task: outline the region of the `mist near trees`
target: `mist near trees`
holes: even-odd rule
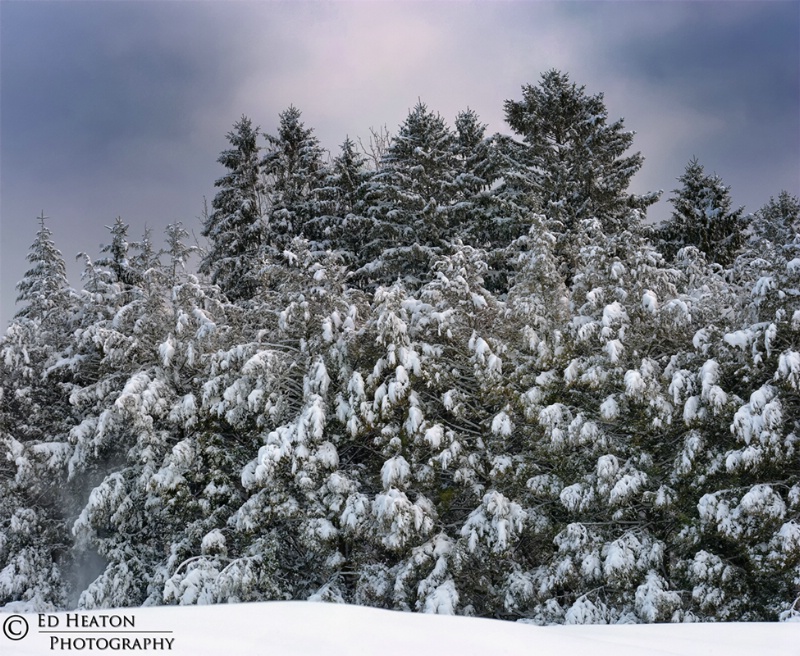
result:
[[[71,288],[44,214],[28,255],[30,267],[18,285],[19,310],[0,341],[0,605],[18,611],[307,599],[434,613],[474,615],[542,624],[784,620],[800,617],[800,201],[785,190],[752,215],[736,207],[724,182],[692,157],[670,198],[673,216],[659,227],[645,220],[659,193],[635,195],[627,187],[644,162],[622,120],[610,120],[601,94],[592,97],[563,72],[549,71],[504,106],[511,135],[488,135],[476,112],[465,108],[451,124],[420,101],[394,133],[373,130],[369,145],[345,139],[338,153],[327,155],[295,106],[280,114],[277,135],[266,135],[244,115],[229,131],[215,196],[199,227],[206,243],[191,243],[187,226],[175,222],[159,240],[148,232],[135,242],[121,217],[112,224],[98,259],[85,254],[81,289]]]

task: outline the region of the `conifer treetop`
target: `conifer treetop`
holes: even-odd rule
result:
[[[42,317],[59,302],[68,286],[65,263],[62,255],[53,242],[52,233],[46,223],[49,218],[43,212],[37,217],[39,229],[26,257],[31,266],[16,286],[18,293],[16,303],[27,303],[16,313],[18,317]]]
[[[506,120],[515,132],[521,135],[527,147],[519,153],[523,163],[536,171],[534,186],[543,199],[545,212],[568,203],[572,209],[565,218],[569,230],[581,220],[594,216],[599,217],[608,231],[635,224],[638,216],[625,210],[635,209],[643,210],[658,199],[658,193],[641,196],[628,195],[627,189],[633,176],[641,169],[644,159],[640,153],[624,156],[633,143],[634,132],[624,130],[623,118],[610,123],[602,93],[588,95],[583,87],[571,82],[567,73],[551,70],[543,74],[539,86],[524,85],[522,101],[506,100],[505,105]]]

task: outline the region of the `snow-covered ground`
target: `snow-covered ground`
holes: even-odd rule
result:
[[[696,656],[800,656],[800,623],[763,623],[559,626],[542,627],[492,620],[395,612],[355,606],[302,602],[273,602],[231,605],[147,608],[56,614],[48,616],[0,614],[5,634],[0,637],[0,653],[10,656],[42,654],[63,651],[133,651],[138,645],[140,653],[167,652],[187,656],[263,654],[273,656],[350,656],[354,655],[407,656],[459,656],[546,655],[637,656],[647,655]],[[12,642],[6,635],[19,636],[24,629],[23,617],[29,626],[25,638]],[[103,624],[127,623],[123,628],[102,628]]]

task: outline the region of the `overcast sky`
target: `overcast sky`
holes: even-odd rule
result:
[[[611,120],[624,117],[626,127],[637,132],[633,149],[643,152],[645,165],[632,184],[635,192],[665,189],[664,199],[649,212],[658,221],[669,215],[669,194],[692,156],[731,186],[734,203],[753,211],[783,190],[800,193],[800,1],[713,2],[237,2],[207,1],[53,2],[1,0],[0,17],[0,327],[14,315],[15,285],[26,269],[25,255],[37,231],[36,217],[43,209],[67,263],[72,286],[81,285],[75,255],[82,250],[96,256],[116,215],[131,224],[131,238],[139,237],[146,223],[160,236],[165,225],[178,219],[199,235],[203,198],[214,198],[214,182],[224,171],[216,162],[232,124],[244,113],[267,132],[274,133],[279,112],[294,103],[327,149],[335,152],[345,137],[368,137],[369,128],[386,124],[393,133],[419,98],[450,121],[466,106],[476,110],[492,132],[509,132],[503,121],[503,100],[521,98],[521,85],[537,83],[541,74],[552,67],[566,72],[592,95],[603,91]]]

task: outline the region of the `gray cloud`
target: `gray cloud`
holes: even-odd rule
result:
[[[177,28],[182,18],[175,12],[181,5],[167,4],[150,5],[123,3],[32,3],[32,8],[14,2],[4,11],[3,120],[4,145],[15,155],[32,159],[42,154],[36,146],[49,145],[49,163],[80,160],[80,165],[100,170],[117,164],[115,148],[143,135],[153,139],[185,139],[191,127],[191,117],[196,107],[215,102],[231,91],[211,52],[201,59],[188,34]]]
[[[734,195],[752,211],[781,189],[798,190],[800,149],[800,37],[800,5],[792,2],[750,3],[696,2],[654,5],[642,3],[631,8],[631,20],[642,20],[642,30],[633,29],[610,51],[606,64],[657,99],[650,120],[659,147],[645,149],[645,156],[661,158],[661,166],[672,165],[676,178],[689,158],[696,154],[707,167],[718,172],[733,188]],[[671,117],[659,131],[659,124],[664,115]]]
[[[54,217],[51,229],[69,262],[78,250],[96,251],[115,215],[131,223],[134,238],[147,222],[157,230],[176,218],[192,227],[221,170],[215,161],[233,122],[243,113],[273,133],[279,112],[294,103],[327,148],[335,150],[345,137],[367,136],[368,127],[386,124],[393,132],[419,97],[451,122],[458,110],[472,106],[493,131],[504,131],[502,104],[551,67],[565,70],[590,93],[604,92],[612,119],[624,115],[627,128],[638,131],[634,147],[646,156],[645,168],[634,179],[634,190],[671,189],[692,154],[732,185],[735,201],[753,210],[784,188],[797,194],[800,175],[800,5],[794,2],[641,2],[637,3],[451,2],[261,2],[0,2],[0,207],[1,273],[0,323],[5,324],[13,313],[13,286],[25,270],[24,255],[37,230],[33,218],[43,209]],[[664,199],[651,214],[663,219],[670,210]],[[77,265],[70,265],[71,280],[78,286]]]

